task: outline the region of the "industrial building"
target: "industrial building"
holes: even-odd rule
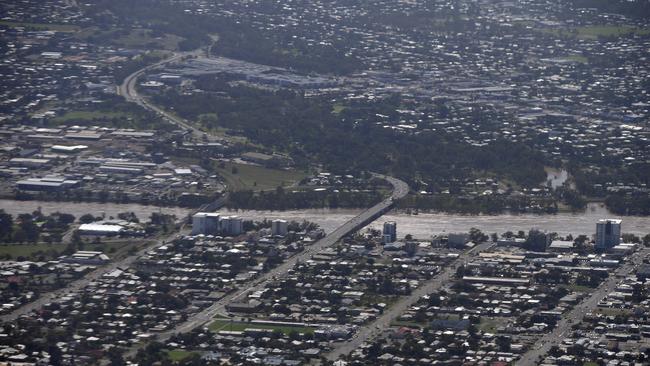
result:
[[[80,234],[85,235],[110,236],[118,235],[126,229],[120,225],[107,224],[95,223],[87,223],[79,226],[78,230]]]
[[[78,187],[80,184],[80,182],[76,180],[70,180],[63,177],[45,177],[43,178],[29,178],[24,180],[20,180],[16,182],[16,186],[19,190],[30,191],[58,191]]]

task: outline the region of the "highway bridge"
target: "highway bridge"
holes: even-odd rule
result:
[[[174,334],[188,332],[198,327],[206,325],[218,315],[226,313],[226,305],[233,302],[241,301],[250,293],[264,288],[269,281],[286,276],[296,263],[308,260],[315,254],[324,249],[333,245],[349,234],[357,231],[381,216],[392,208],[396,200],[406,196],[409,191],[408,185],[399,179],[374,173],[374,176],[388,181],[393,187],[393,191],[389,197],[351,219],[335,230],[307,248],[302,252],[293,256],[286,261],[252,281],[249,286],[233,292],[216,302],[211,306],[192,316],[186,321],[167,331],[158,334],[158,341],[164,341],[168,339]],[[133,355],[134,350],[128,354]]]

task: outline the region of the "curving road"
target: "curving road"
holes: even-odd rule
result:
[[[139,70],[134,72],[125,78],[123,82],[117,88],[117,94],[124,97],[127,101],[135,103],[163,117],[168,122],[186,130],[190,131],[196,136],[202,136],[204,132],[195,127],[184,119],[174,115],[150,103],[144,98],[137,93],[136,86],[138,78],[146,72],[177,61],[185,57],[198,56],[204,51],[199,49],[191,52],[176,52],[170,57],[153,64],[147,66]]]
[[[157,339],[164,342],[174,334],[188,332],[209,322],[216,316],[226,312],[225,306],[230,303],[241,299],[251,292],[263,289],[268,281],[287,275],[288,271],[292,269],[296,263],[310,259],[313,254],[333,245],[349,234],[362,228],[382,215],[393,207],[395,200],[402,198],[408,194],[409,188],[406,183],[396,178],[379,174],[372,175],[387,181],[394,187],[391,196],[353,218],[300,253],[295,255],[275,268],[257,278],[251,282],[249,287],[244,288],[227,295],[209,307],[191,317],[186,321],[177,325],[172,329],[159,333]],[[162,116],[171,123],[190,131],[197,136],[205,134],[183,119],[170,114],[158,107],[148,102],[136,92],[136,84],[138,77],[150,70],[176,61],[185,56],[196,55],[202,51],[197,50],[190,53],[176,53],[172,56],[157,63],[148,66],[129,75],[118,88],[118,94],[124,96],[127,100],[138,104]],[[144,345],[139,344],[127,353],[126,357],[134,357],[136,350]],[[358,339],[364,339],[368,337],[360,337]]]

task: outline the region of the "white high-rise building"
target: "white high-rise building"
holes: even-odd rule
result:
[[[200,212],[193,215],[192,220],[192,235],[196,235],[200,234],[209,235],[216,234],[219,230],[219,223],[220,215],[217,213],[212,213]]]
[[[272,221],[272,235],[277,236],[286,236],[288,232],[288,221],[284,220],[277,219]]]
[[[397,239],[397,226],[396,222],[392,221],[388,222],[385,222],[383,226],[383,242],[386,243],[391,242],[391,243],[396,241]]]
[[[597,249],[606,250],[620,244],[621,236],[621,226],[622,220],[618,219],[602,219],[598,221],[596,229],[596,237],[595,248]]]
[[[226,235],[240,235],[243,231],[243,223],[242,219],[237,216],[226,216],[221,218],[220,223],[220,232]]]

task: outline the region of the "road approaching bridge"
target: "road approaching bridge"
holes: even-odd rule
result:
[[[158,335],[158,341],[164,341],[170,338],[173,334],[187,332],[211,322],[217,315],[226,313],[225,305],[238,301],[250,293],[264,288],[268,281],[286,276],[296,263],[309,260],[313,254],[333,245],[347,235],[364,227],[381,216],[393,207],[395,200],[402,198],[408,193],[410,187],[404,182],[395,178],[375,173],[376,177],[386,180],[393,186],[393,191],[389,197],[372,207],[367,209],[315,243],[306,248],[303,252],[295,255],[278,266],[263,274],[258,278],[252,281],[249,286],[229,294],[202,311],[192,316],[186,321],[169,330]]]
[[[200,55],[203,51],[199,49],[191,52],[178,52],[174,53],[169,57],[156,63],[147,66],[134,72],[125,78],[121,84],[117,88],[117,94],[124,97],[127,101],[135,103],[159,115],[166,121],[190,132],[197,137],[203,136],[204,132],[195,127],[185,120],[166,111],[149,102],[139,94],[136,89],[136,84],[139,77],[148,71],[161,67],[180,60],[186,57],[194,57]]]

